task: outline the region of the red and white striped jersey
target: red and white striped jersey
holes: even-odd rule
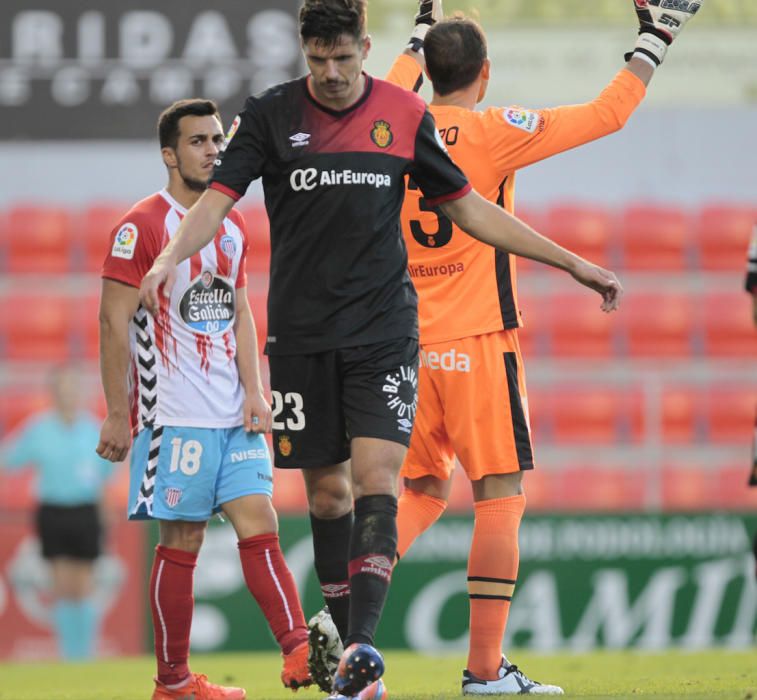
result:
[[[130,388],[133,427],[137,432],[147,425],[223,428],[242,425],[243,392],[235,359],[236,354],[235,323],[237,290],[247,284],[245,268],[248,240],[243,218],[233,210],[219,228],[213,241],[199,252],[178,265],[176,282],[169,298],[160,294],[161,309],[155,318],[140,306],[129,324],[130,353],[131,357]],[[176,232],[187,210],[163,190],[137,203],[128,211],[112,231],[111,246],[103,267],[102,276],[137,288],[155,259]]]

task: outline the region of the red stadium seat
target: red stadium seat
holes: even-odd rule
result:
[[[704,347],[706,355],[717,357],[736,357],[753,358],[757,357],[757,333],[752,316],[752,301],[746,293],[735,291],[733,293],[708,296],[704,301]]]
[[[606,314],[600,310],[601,300],[599,296],[588,291],[584,293],[566,295],[562,294],[548,305],[550,320],[550,353],[557,358],[569,357],[598,358],[609,358],[613,351],[613,333],[618,324],[616,314]]]
[[[597,207],[570,205],[557,205],[550,209],[543,223],[544,228],[542,232],[559,244],[586,258],[599,265],[606,267],[610,267],[610,241],[611,221],[609,213],[604,209]]]
[[[747,486],[748,470],[747,465],[737,464],[721,466],[716,475],[718,500],[717,508],[735,510],[754,513],[757,509],[757,488]]]
[[[662,424],[661,429],[663,441],[670,444],[690,444],[703,437],[702,422],[703,413],[701,392],[687,387],[666,387],[663,391],[661,399],[661,414]]]
[[[688,218],[684,212],[673,207],[651,206],[631,206],[624,211],[619,224],[619,235],[623,253],[623,268],[637,270],[683,270],[687,265],[687,249],[689,237],[689,225]]]
[[[644,504],[646,483],[635,470],[620,466],[588,466],[578,465],[565,467],[556,475],[559,479],[561,500],[555,507],[561,510],[600,511],[598,512],[640,510]]]
[[[550,424],[552,441],[556,443],[577,444],[608,445],[620,442],[630,442],[637,441],[642,437],[644,428],[641,397],[635,390],[619,387],[560,386],[541,396],[538,401],[545,404],[540,410],[545,411]]]
[[[694,511],[711,509],[719,506],[718,499],[718,486],[714,470],[707,467],[692,467],[676,465],[664,465],[662,472],[662,493],[661,506],[663,510],[682,511]]]
[[[45,274],[70,272],[73,263],[75,234],[72,215],[66,208],[37,205],[20,205],[12,208],[8,213],[4,231],[7,260],[7,271],[13,273],[26,273]]]
[[[748,386],[738,385],[731,386],[714,386],[709,388],[704,397],[708,433],[710,442],[744,445],[750,445],[753,438],[755,426],[755,413],[757,409],[757,385]]]
[[[255,205],[249,205],[239,210],[245,221],[249,237],[249,247],[247,257],[247,273],[259,273],[268,275],[270,260],[270,237],[269,222],[266,210],[262,203]]]
[[[691,296],[680,294],[627,294],[618,313],[618,319],[623,325],[623,331],[626,352],[631,356],[665,358],[690,356],[693,351],[692,339],[697,327],[697,306]]]
[[[547,333],[549,313],[549,297],[545,295],[534,295],[518,293],[518,305],[521,311],[524,325],[518,332],[520,345],[526,364],[529,359],[541,356],[547,353]]]
[[[51,398],[49,393],[43,385],[26,385],[14,384],[1,388],[3,399],[0,403],[0,435],[6,435],[17,427],[28,418],[33,415],[51,407]]]
[[[4,297],[4,322],[0,335],[3,339],[2,354],[5,359],[30,361],[60,361],[72,357],[72,324],[73,312],[71,300],[56,293],[45,293],[31,291],[26,293],[14,292]]]
[[[81,261],[83,269],[89,272],[97,273],[101,271],[110,243],[110,234],[118,222],[129,209],[128,205],[113,203],[100,202],[87,207],[82,218],[80,237],[83,252]]]
[[[700,212],[697,230],[699,245],[699,266],[706,270],[728,270],[742,275],[745,271],[747,251],[752,230],[757,223],[757,206],[751,205],[740,206],[723,204],[704,207]]]

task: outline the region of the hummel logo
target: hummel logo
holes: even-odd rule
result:
[[[310,134],[299,132],[289,137],[289,139],[292,143],[293,148],[305,146],[309,144]]]

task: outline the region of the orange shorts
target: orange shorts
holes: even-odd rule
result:
[[[449,479],[454,469],[456,454],[470,480],[477,480],[487,475],[511,473],[532,469],[534,465],[523,364],[516,329],[497,332],[434,344],[421,346],[420,359],[418,405],[412,437],[401,475],[407,478],[433,477]]]

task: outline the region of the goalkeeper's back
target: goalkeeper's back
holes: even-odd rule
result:
[[[453,18],[437,23],[426,35],[425,51],[428,70],[434,86],[434,99],[429,107],[448,152],[482,196],[513,213],[515,173],[520,168],[620,129],[646,93],[643,83],[629,71],[623,69],[592,103],[536,111],[513,106],[474,111],[476,92],[466,104],[465,93],[475,84],[480,86],[479,101],[487,85],[480,75],[488,76],[485,39],[479,26],[470,19]],[[427,207],[417,188],[410,181],[402,211],[402,225],[409,256],[410,272],[419,296],[419,318],[422,343],[434,343],[521,326],[517,297],[515,257],[500,253],[466,235],[440,213]],[[421,67],[409,55],[402,55],[387,78],[409,89],[417,82]]]

